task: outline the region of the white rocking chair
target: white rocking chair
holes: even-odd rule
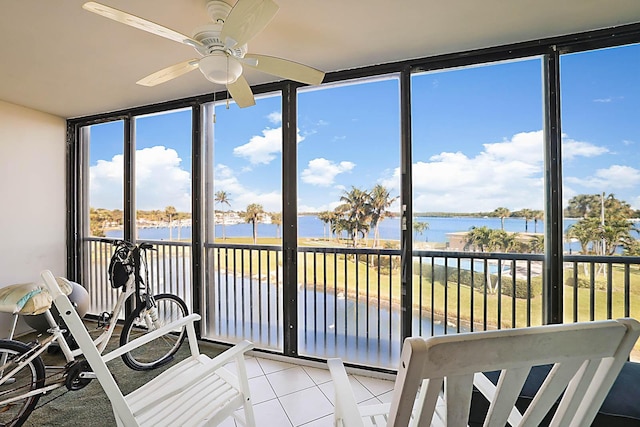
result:
[[[246,340],[212,359],[199,352],[193,322],[200,319],[199,315],[193,314],[141,337],[105,355],[101,355],[96,348],[85,327],[66,295],[62,293],[50,271],[43,271],[42,277],[52,296],[55,304],[112,404],[117,425],[129,427],[140,426],[214,426],[230,416],[243,425],[254,426],[255,422],[248,385],[244,353],[252,348],[252,344]],[[186,324],[191,356],[172,367],[128,395],[124,397],[105,363],[139,346],[169,332],[181,324]],[[236,362],[237,376],[223,366],[232,361]],[[238,408],[244,408],[244,420],[239,413]]]
[[[341,360],[332,358],[328,362],[335,388],[335,426],[355,427],[366,426],[467,426],[473,386],[477,388],[491,403],[483,426],[526,426],[537,427],[561,396],[550,426],[589,427],[640,334],[640,323],[633,319],[615,320],[479,332],[423,338],[405,339],[391,404],[358,406]],[[540,365],[554,365],[524,415],[516,409],[515,403],[531,368]],[[496,386],[481,372],[502,371]]]

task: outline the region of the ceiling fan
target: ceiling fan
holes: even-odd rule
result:
[[[201,57],[188,60],[168,67],[139,80],[137,84],[145,86],[154,86],[178,77],[197,68],[211,82],[225,85],[230,95],[241,108],[255,105],[255,99],[248,83],[242,74],[245,66],[276,76],[312,85],[320,84],[324,77],[324,72],[302,64],[276,57],[248,53],[247,43],[267,26],[278,10],[278,5],[271,0],[238,0],[233,8],[223,0],[211,0],[206,3],[207,12],[213,22],[206,24],[195,29],[190,37],[153,22],[111,7],[92,1],[83,4],[84,9],[110,19],[195,48]]]

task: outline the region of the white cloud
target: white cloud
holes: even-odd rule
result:
[[[90,167],[90,206],[95,208],[118,209],[123,209],[123,196],[122,192],[123,186],[123,155],[116,155],[110,161],[106,160],[98,160],[96,165]]]
[[[543,152],[542,141],[543,135],[542,131],[535,131],[533,132],[524,132],[514,135],[510,141],[505,141],[497,143],[493,143],[483,144],[486,154],[492,158],[506,160],[518,160],[529,163],[543,162]]]
[[[251,137],[248,143],[234,148],[233,152],[235,156],[246,158],[252,164],[267,164],[276,158],[276,155],[281,152],[282,146],[282,127],[272,129],[268,128],[263,130],[261,135],[255,135]],[[305,139],[298,132],[297,137],[298,143]]]
[[[618,165],[612,165],[605,169],[599,169],[595,171],[594,175],[585,178],[571,177],[567,177],[567,182],[580,185],[584,187],[600,190],[604,188],[608,191],[614,191],[619,189],[632,188],[637,187],[640,183],[640,170],[628,166]]]
[[[273,111],[275,112],[270,113],[267,117],[270,122],[276,125],[280,124],[282,121],[282,116],[281,112]]]
[[[240,211],[245,210],[248,205],[254,203],[261,204],[266,211],[271,212],[278,212],[282,210],[282,196],[280,192],[274,191],[267,193],[258,193],[246,187],[240,183],[233,170],[224,164],[218,164],[215,168],[214,173],[215,191],[223,191],[227,192],[230,206],[216,206],[216,209]]]
[[[500,142],[483,144],[484,150],[472,157],[462,152],[442,152],[426,160],[418,160],[414,163],[412,175],[414,186],[414,211],[474,212],[491,211],[500,205],[515,211],[524,208],[543,209],[543,131],[515,133],[509,140]],[[563,154],[564,158],[591,157],[606,153],[608,149],[588,143],[572,140],[565,135],[563,139]],[[385,187],[399,193],[399,169],[395,169],[393,176],[382,181]],[[623,173],[615,170],[608,172],[608,176]]]
[[[414,192],[413,205],[414,211],[432,211],[465,212],[490,211],[499,206],[505,206],[515,210],[521,208],[542,208],[543,198],[543,174],[542,131],[515,134],[510,141],[484,144],[484,151],[472,158],[461,152],[443,152],[433,156],[425,161],[414,162],[412,175],[414,184]],[[394,175],[381,183],[386,187],[399,194],[399,169],[396,169]]]
[[[570,160],[576,157],[594,157],[610,152],[606,147],[597,146],[587,142],[576,141],[563,135],[562,146],[562,154],[563,160]]]
[[[337,175],[351,171],[355,166],[354,162],[344,161],[338,163],[322,158],[317,158],[309,161],[307,168],[302,171],[301,175],[301,179],[304,183],[326,187],[332,185]]]
[[[161,146],[156,146],[136,151],[136,197],[137,209],[144,210],[162,209],[170,205],[175,207],[179,211],[187,212],[191,211],[191,174],[180,166],[182,161],[175,150]],[[96,165],[90,167],[90,207],[113,209],[122,209],[123,173],[123,155],[116,155],[110,160],[99,160]]]

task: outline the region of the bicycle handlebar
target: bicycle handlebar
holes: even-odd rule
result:
[[[130,250],[136,248],[136,244],[126,240],[122,239],[117,239],[113,240],[104,238],[98,240],[102,243],[107,243],[111,244],[116,247],[123,246]],[[142,242],[137,245],[141,250],[156,250],[152,244],[147,242]]]

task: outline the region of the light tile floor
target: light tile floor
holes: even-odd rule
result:
[[[246,359],[249,381],[257,427],[333,427],[334,390],[329,371],[323,368],[300,365],[264,358],[247,356]],[[393,381],[365,376],[349,374],[349,377],[357,402],[384,403],[389,402],[393,388]],[[236,427],[235,421],[230,418],[220,425],[223,427]]]

